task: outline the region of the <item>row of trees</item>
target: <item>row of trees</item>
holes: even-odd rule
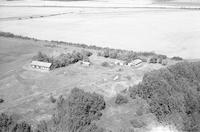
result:
[[[134,87],[135,90],[131,90],[131,97],[135,98],[135,94],[141,97],[147,101],[150,107],[151,112],[155,114],[159,121],[164,122],[172,122],[176,124],[176,126],[183,130],[191,132],[200,132],[200,62],[191,63],[185,62],[181,62],[167,68],[158,70],[145,74],[142,81],[139,85]]]
[[[60,96],[57,100],[57,109],[55,113],[50,121],[44,121],[40,122],[34,130],[32,126],[26,122],[20,122],[13,117],[3,113],[0,116],[0,132],[102,132],[105,130],[102,128],[100,128],[93,122],[99,120],[102,115],[102,110],[104,110],[106,106],[105,102],[103,97],[95,93],[84,92],[83,90],[76,88],[74,88],[66,100],[64,97]]]
[[[95,46],[96,45],[90,45],[78,43],[67,42],[59,41],[50,41],[54,44],[51,46],[55,47],[57,45],[66,45],[78,47],[85,49],[88,49],[99,50],[98,55],[100,56],[107,57],[115,59],[123,60],[129,62],[133,60],[139,58],[144,60],[142,61],[146,61],[145,57],[153,56],[160,57],[163,59],[167,58],[167,56],[165,55],[160,55],[153,52],[136,52],[129,50],[124,50],[111,48]],[[0,32],[0,36],[6,37],[17,38],[32,40],[39,41],[38,39],[26,37],[12,34],[13,33],[4,32]],[[180,61],[178,60],[183,60],[183,58],[174,56],[176,57],[174,57],[170,58],[173,60]],[[48,46],[50,46],[49,44]]]
[[[165,59],[168,57],[164,55],[160,55],[153,53],[155,52],[136,52],[124,50],[119,50],[111,49],[107,48],[109,49],[105,49],[99,52],[98,51],[98,56],[102,56],[106,58],[109,58],[122,60],[128,62],[129,62],[138,58],[142,59],[144,62],[147,61],[147,57],[154,56],[160,58]]]
[[[83,50],[80,52],[72,51],[74,52],[65,54],[63,53],[56,57],[50,56],[47,55],[47,54],[40,52],[39,51],[37,55],[33,57],[33,60],[36,60],[46,62],[52,63],[52,68],[54,69],[56,68],[68,66],[68,65],[73,64],[81,60],[89,61],[89,58],[88,57],[92,55],[92,53],[88,51]]]

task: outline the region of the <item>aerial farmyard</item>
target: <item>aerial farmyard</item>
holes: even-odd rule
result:
[[[195,0],[87,0],[0,0],[0,132],[200,132],[200,63],[199,59],[200,55],[200,2]]]

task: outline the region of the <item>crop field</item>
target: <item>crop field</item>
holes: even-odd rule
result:
[[[72,2],[61,4],[55,2],[53,7],[51,2],[46,2],[46,7],[37,2],[36,2],[35,6],[30,7],[26,7],[26,3],[23,7],[10,7],[4,6],[0,8],[0,31],[11,32],[20,35],[38,38],[44,40],[52,40],[65,41],[77,43],[83,43],[105,47],[108,47],[124,49],[130,49],[136,51],[152,51],[170,56],[181,56],[188,59],[195,58],[199,58],[199,46],[200,38],[199,40],[200,31],[198,27],[200,27],[200,12],[198,8],[193,10],[168,8],[170,9],[148,8],[134,8],[134,4],[123,2],[123,4],[115,2],[107,4],[102,2],[79,1],[76,3]],[[148,7],[152,7],[152,5],[145,5]],[[18,5],[17,2],[13,6]],[[23,5],[21,1],[19,5]],[[6,5],[4,2],[2,5]]]

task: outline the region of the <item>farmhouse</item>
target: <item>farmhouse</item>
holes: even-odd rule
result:
[[[45,62],[39,61],[32,61],[31,63],[31,67],[34,68],[46,71],[50,71],[51,69],[52,63]]]
[[[148,62],[151,63],[158,63],[159,61],[160,60],[156,57],[151,57],[153,58],[150,58]]]
[[[129,67],[133,66],[137,66],[143,62],[141,59],[136,59],[131,62],[127,64],[129,65],[127,66],[131,66]]]

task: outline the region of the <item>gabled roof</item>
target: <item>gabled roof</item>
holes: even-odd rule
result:
[[[51,63],[39,61],[33,61],[32,60],[31,65],[35,65],[39,66],[48,67],[48,68],[53,64]]]
[[[140,59],[136,59],[134,60],[130,63],[135,65],[143,62],[142,61],[141,59]]]

